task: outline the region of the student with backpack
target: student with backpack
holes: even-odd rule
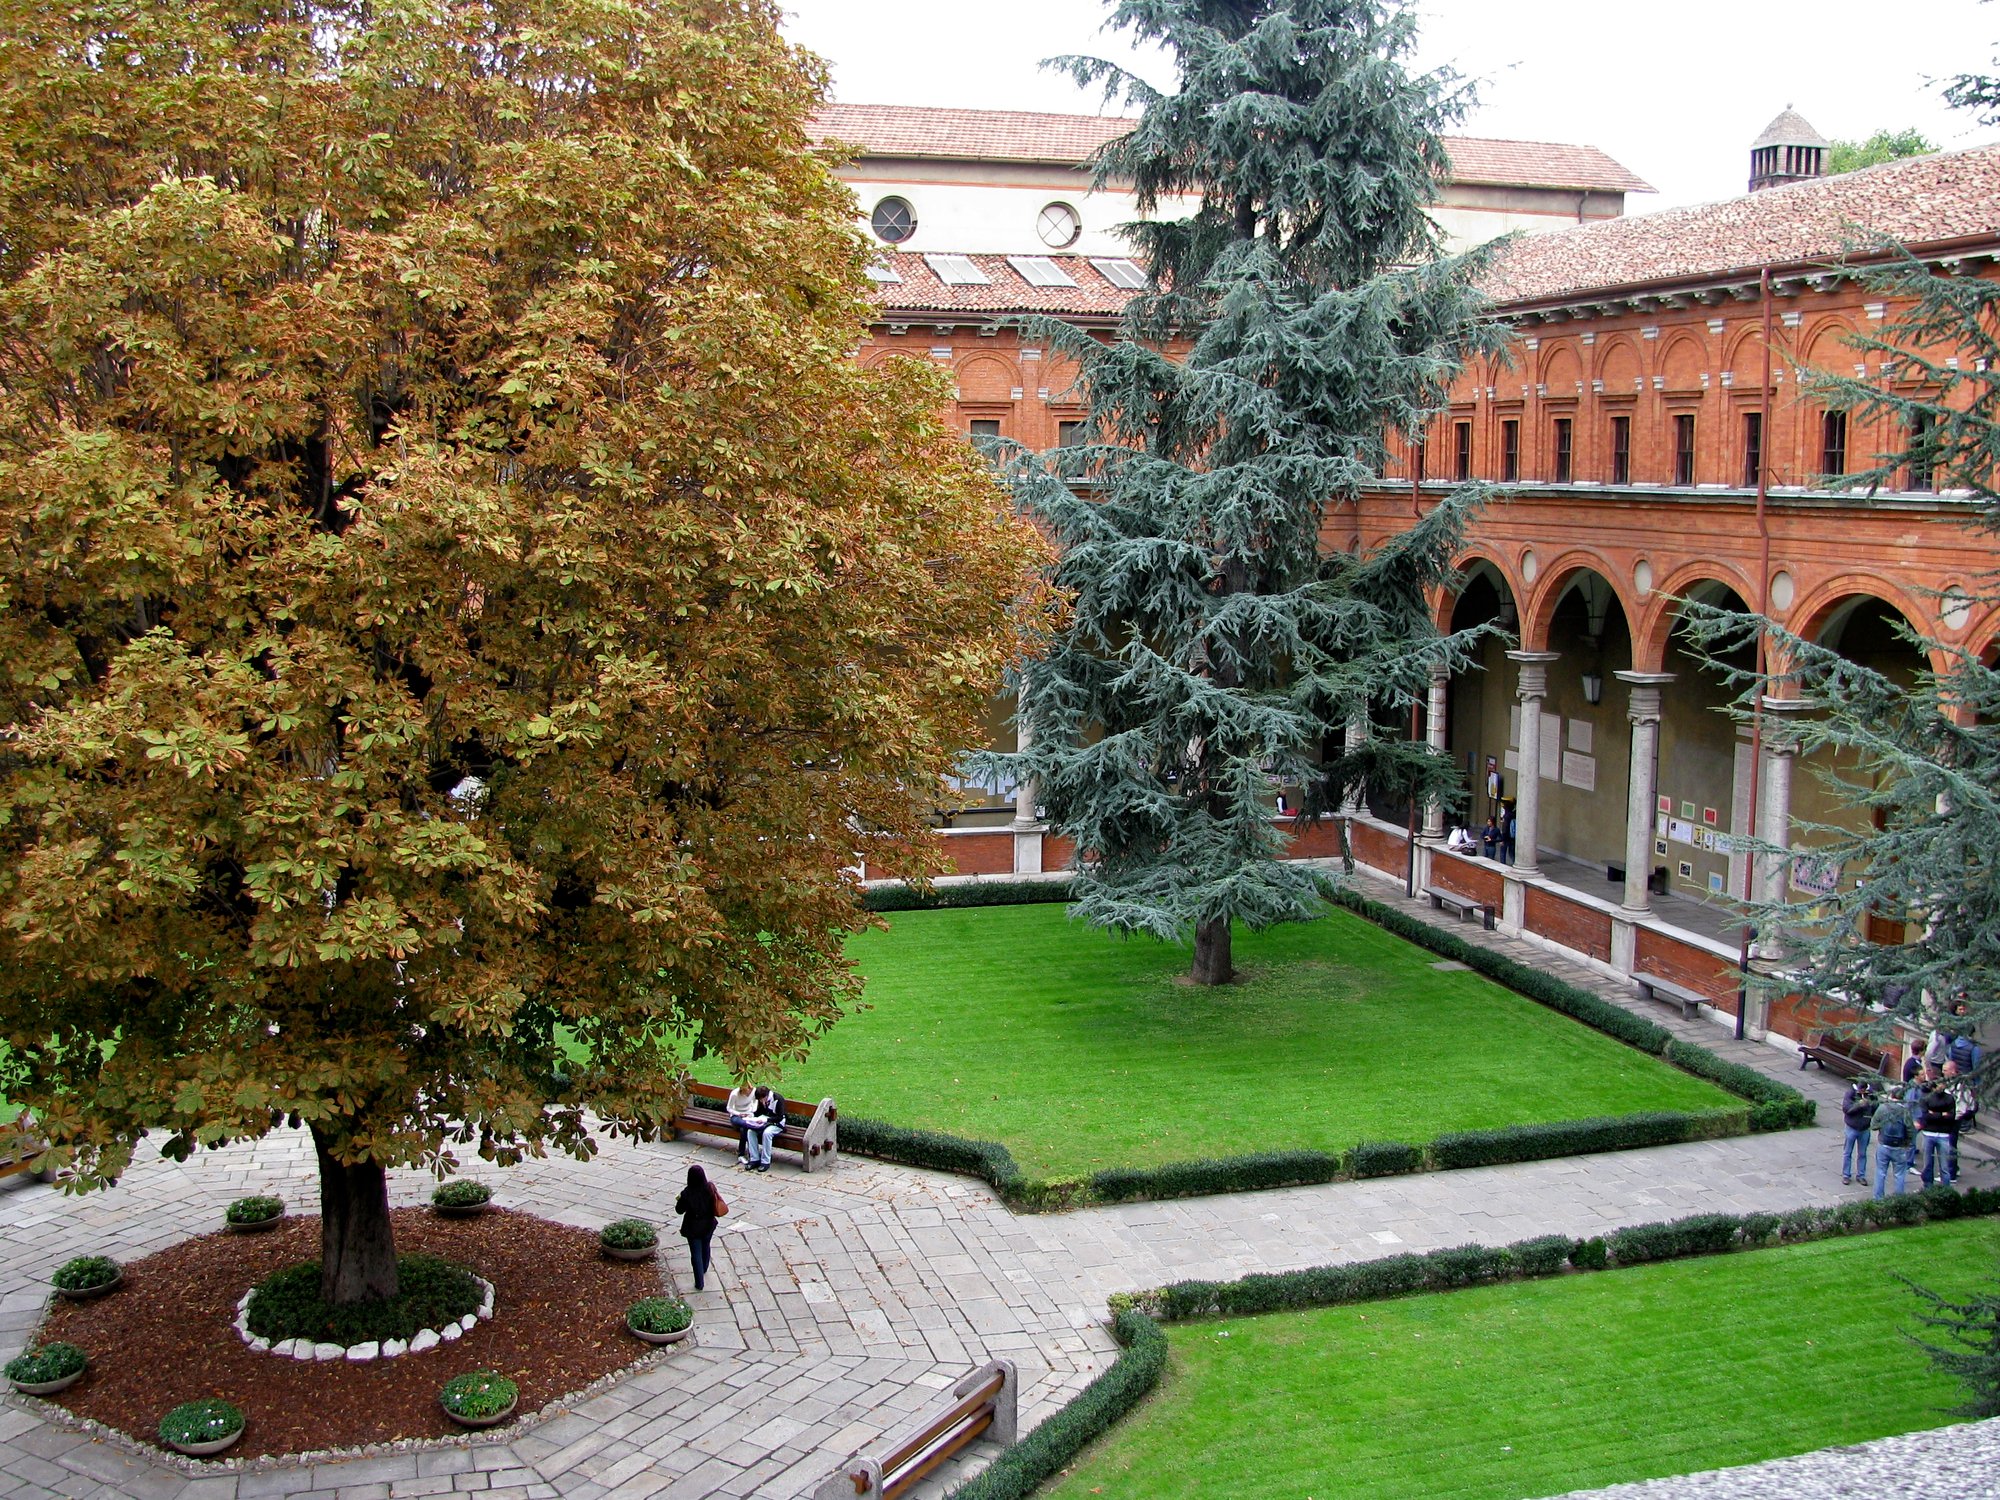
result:
[[[1894,1168],[1897,1196],[1906,1192],[1908,1172],[1915,1156],[1916,1126],[1909,1109],[1904,1101],[1904,1087],[1892,1087],[1889,1097],[1876,1110],[1871,1123],[1877,1139],[1877,1166],[1874,1195],[1878,1199],[1885,1197],[1888,1174]]]

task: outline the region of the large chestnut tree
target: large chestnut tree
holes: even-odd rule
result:
[[[985,697],[1034,611],[1042,545],[938,416],[944,391],[914,364],[858,368],[867,282],[848,197],[805,133],[822,75],[780,38],[766,0],[125,0],[0,4],[0,646],[0,1092],[27,1108],[84,1186],[115,1180],[148,1133],[175,1155],[303,1122],[320,1156],[326,1295],[349,1302],[396,1290],[385,1170],[592,1148],[592,1116],[615,1132],[656,1130],[679,1102],[684,1060],[717,1053],[740,1070],[798,1053],[853,1000],[854,855],[915,871],[940,770],[979,736]]]

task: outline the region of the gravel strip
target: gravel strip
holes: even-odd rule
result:
[[[2000,1417],[1740,1467],[1569,1493],[1554,1500],[1884,1500],[1888,1497],[1920,1497],[1924,1500],[2000,1500]]]

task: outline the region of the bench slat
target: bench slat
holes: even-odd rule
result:
[[[949,1436],[919,1458],[913,1465],[894,1480],[885,1480],[883,1492],[885,1500],[897,1500],[948,1460],[980,1438],[993,1424],[995,1414],[989,1409],[980,1413],[962,1430]]]

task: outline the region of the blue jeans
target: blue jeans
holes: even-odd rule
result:
[[[750,1132],[751,1155],[754,1163],[769,1167],[772,1159],[772,1143],[783,1127],[778,1124],[771,1124]]]
[[[1853,1178],[1865,1181],[1868,1174],[1868,1153],[1870,1130],[1867,1126],[1858,1128],[1846,1126],[1842,1162],[1843,1182]]]
[[[687,1236],[691,1257],[694,1286],[695,1290],[701,1290],[711,1263],[712,1230],[710,1235]]]
[[[739,1137],[739,1156],[747,1160],[755,1159],[751,1153],[751,1144],[752,1128],[746,1115],[730,1114],[728,1118],[730,1124],[737,1130]]]
[[[1948,1187],[1952,1184],[1954,1174],[1950,1151],[1950,1139],[1948,1134],[1925,1132],[1923,1136],[1923,1158],[1921,1178],[1924,1187],[1930,1187],[1935,1179]]]
[[[1885,1144],[1877,1147],[1877,1169],[1874,1196],[1879,1199],[1884,1197],[1888,1175],[1893,1167],[1895,1178],[1895,1193],[1900,1196],[1906,1191],[1907,1177],[1916,1154],[1915,1146],[1892,1147]]]

